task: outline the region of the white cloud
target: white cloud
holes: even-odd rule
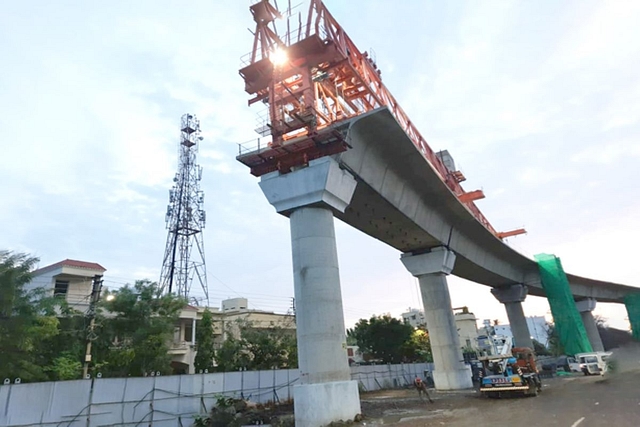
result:
[[[605,143],[600,146],[590,146],[580,151],[571,157],[571,161],[576,163],[599,164],[611,164],[624,158],[635,157],[640,157],[640,140],[627,140]]]

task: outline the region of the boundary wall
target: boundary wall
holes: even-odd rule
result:
[[[259,403],[286,401],[293,397],[293,387],[299,382],[299,369],[288,370],[248,371],[202,374],[132,378],[103,378],[99,379],[0,385],[0,426],[13,427],[52,427],[153,426],[163,427],[176,426],[191,426],[195,416],[208,414],[219,396],[242,398]],[[351,377],[358,382],[361,391],[368,391],[407,386],[411,384],[416,375],[424,379],[424,372],[433,370],[433,365],[426,363],[410,364],[351,366]]]

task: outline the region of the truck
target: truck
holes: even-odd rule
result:
[[[524,347],[517,347],[506,351],[502,354],[484,356],[477,358],[483,363],[483,368],[480,372],[481,378],[479,391],[485,396],[490,397],[523,396],[537,396],[542,389],[542,385],[535,360],[535,355],[532,349]]]

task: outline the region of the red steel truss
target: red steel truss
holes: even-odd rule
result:
[[[251,168],[251,173],[257,176],[276,170],[286,173],[293,167],[306,164],[313,159],[345,151],[348,147],[343,133],[345,120],[384,106],[388,108],[417,148],[447,186],[485,227],[498,237],[522,234],[524,230],[502,233],[496,231],[472,201],[479,197],[471,197],[459,184],[465,177],[458,171],[450,171],[432,149],[382,82],[380,70],[366,52],[360,51],[320,0],[311,0],[305,25],[299,18],[297,29],[291,30],[287,19],[287,32],[282,38],[278,35],[275,22],[283,16],[268,0],[260,0],[250,7],[256,26],[253,46],[248,65],[238,71],[245,81],[245,90],[254,97],[249,100],[249,105],[261,101],[269,106],[269,120],[265,129],[273,139],[266,147],[238,156],[238,160]]]

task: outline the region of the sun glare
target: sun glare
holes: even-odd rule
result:
[[[286,51],[280,47],[276,47],[272,52],[269,58],[273,65],[278,66],[284,65],[288,60],[288,56]]]

